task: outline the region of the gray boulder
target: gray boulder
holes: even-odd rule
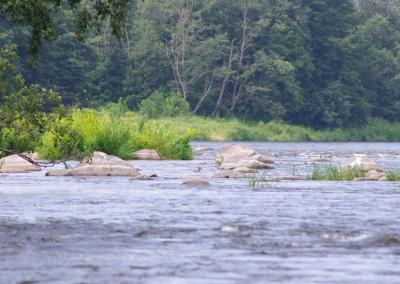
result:
[[[182,185],[191,186],[207,186],[211,184],[205,179],[201,177],[191,177],[183,181]]]
[[[223,164],[232,164],[237,165],[240,161],[245,160],[255,155],[255,151],[246,146],[242,145],[238,145],[236,144],[234,145],[225,145],[221,150],[217,152],[217,155],[216,162],[221,165],[221,168],[225,168]]]
[[[20,156],[16,154],[1,158],[0,161],[0,173],[25,173],[35,171],[39,171],[42,169],[37,165],[33,164],[28,161]]]
[[[142,150],[137,151],[133,154],[133,158],[137,160],[159,160],[161,159],[160,156],[157,151],[153,150],[146,149],[142,149]]]
[[[100,152],[95,152],[91,160],[86,162],[82,162],[73,168],[69,170],[64,170],[50,171],[45,175],[52,176],[119,176],[136,177],[140,175],[138,171],[131,165],[127,162],[117,157]]]

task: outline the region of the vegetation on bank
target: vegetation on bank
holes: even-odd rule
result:
[[[177,133],[184,134],[189,132],[192,140],[209,141],[260,141],[283,142],[308,141],[317,142],[364,142],[368,141],[375,142],[393,142],[400,141],[400,123],[393,123],[380,119],[370,119],[366,125],[358,127],[348,128],[339,128],[323,130],[316,130],[308,127],[293,125],[280,121],[260,122],[244,121],[234,118],[230,119],[224,118],[211,118],[198,116],[182,115],[172,117],[157,117],[146,120],[147,125],[154,127],[164,127],[173,130]],[[133,125],[142,119],[142,114],[133,112],[126,111],[122,116],[127,123]],[[114,112],[119,109],[116,104],[102,110],[102,112]]]
[[[179,133],[168,127],[148,124],[144,119],[140,119],[133,121],[128,121],[125,117],[115,113],[97,112],[93,110],[74,110],[71,117],[70,124],[75,133],[74,138],[69,135],[61,137],[61,141],[65,140],[68,141],[75,140],[69,145],[74,145],[78,150],[75,152],[100,151],[126,159],[132,159],[135,151],[142,149],[152,149],[157,151],[163,159],[184,160],[188,160],[192,159],[192,150],[189,143],[191,139],[190,133]],[[54,133],[50,131],[44,134],[37,149],[40,157],[53,160],[59,159],[65,155],[59,147],[60,143]],[[60,121],[61,124],[65,122]]]

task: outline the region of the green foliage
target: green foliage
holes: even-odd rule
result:
[[[386,173],[386,177],[388,180],[389,181],[394,181],[392,182],[399,181],[400,181],[400,170],[398,169],[395,169],[391,170]]]
[[[19,152],[17,153],[26,152],[32,152],[35,148],[38,142],[34,140],[36,139],[32,139],[32,133],[25,131],[20,131],[14,128],[8,129],[10,128],[3,128],[1,132],[0,143],[1,147],[0,152],[0,157],[6,156],[13,152]]]
[[[167,117],[174,117],[188,115],[190,114],[190,107],[186,100],[182,98],[180,94],[176,92],[172,93],[167,93],[160,90],[154,93],[149,97],[141,102],[139,106],[139,110],[141,114],[145,116],[150,118]]]
[[[19,59],[14,64],[24,76],[28,85],[38,84],[46,88],[57,90],[64,104],[82,107],[97,107],[112,102],[106,107],[114,110],[125,105],[152,118],[184,116],[192,113],[206,116],[217,114],[221,117],[264,122],[261,134],[245,127],[229,128],[230,133],[223,132],[224,139],[249,140],[345,140],[372,140],[372,136],[381,141],[385,135],[367,133],[371,124],[382,118],[394,122],[400,121],[400,19],[398,0],[338,0],[278,1],[208,0],[189,5],[187,1],[127,1],[123,0],[87,1],[76,0],[60,1],[20,1],[0,0],[0,12],[5,20],[0,22],[0,45],[17,44]],[[36,64],[32,65],[26,50],[28,46],[38,49],[41,35],[53,41],[43,41],[36,55]],[[284,126],[288,124],[302,125],[316,129],[336,129],[331,134]],[[85,43],[76,39],[75,31],[81,36],[90,27],[98,28],[98,33],[85,33]],[[196,139],[208,137],[204,131],[195,132]],[[222,135],[213,130],[215,139]],[[393,132],[391,140],[399,136]],[[89,9],[94,2],[99,4]],[[110,34],[119,36],[118,40]]]
[[[131,159],[134,151],[145,149],[154,149],[165,159],[188,160],[192,159],[192,150],[189,142],[191,138],[190,133],[186,133],[180,134],[166,126],[148,124],[145,120],[137,116],[133,117],[128,113],[121,115],[116,115],[107,111],[97,112],[90,110],[75,110],[72,119],[72,127],[76,129],[81,133],[83,138],[84,148],[93,151],[100,151],[126,159]]]
[[[89,155],[89,150],[85,147],[82,135],[80,131],[71,127],[65,122],[57,122],[54,126],[54,131],[50,131],[45,133],[42,137],[40,145],[36,149],[39,155],[42,159],[46,159],[54,161],[60,160],[71,159],[76,159],[81,160],[85,157]]]

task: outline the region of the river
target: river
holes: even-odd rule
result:
[[[151,181],[136,181],[129,178],[115,178],[45,177],[43,172],[13,175],[0,175],[0,283],[34,284],[39,283],[277,283],[400,283],[400,184],[389,182],[313,182],[309,181],[270,183],[258,188],[249,188],[249,180],[227,180],[210,178],[216,172],[215,153],[223,143],[195,142],[192,148],[209,147],[209,151],[197,155],[193,161],[132,161],[145,174],[157,174],[158,178]],[[309,155],[323,153],[332,155],[335,162],[353,153],[367,154],[385,169],[400,168],[400,143],[245,143],[260,153],[272,156],[276,162],[277,168],[271,175],[295,172],[304,174],[310,171]],[[194,174],[209,178],[211,185],[207,188],[191,188],[180,185],[183,179]],[[201,173],[192,173],[200,167]]]

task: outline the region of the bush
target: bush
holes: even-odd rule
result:
[[[150,118],[157,118],[163,115],[163,106],[165,102],[166,94],[161,91],[157,91],[147,98],[141,101],[139,105],[139,111],[141,114]]]
[[[166,93],[159,90],[154,93],[149,97],[141,102],[139,105],[139,110],[141,114],[147,117],[152,118],[156,118],[165,116],[168,117],[173,117],[189,115],[190,113],[190,106],[188,102],[182,98],[180,94],[176,92],[172,93]]]
[[[190,135],[184,135],[180,136],[166,127],[154,126],[147,127],[143,126],[141,130],[134,132],[131,142],[132,147],[134,150],[147,149],[154,149],[160,154],[162,158],[166,159],[179,160],[192,160],[192,149],[190,145]]]
[[[89,110],[85,110],[83,111],[75,111],[73,117],[73,127],[79,130],[82,134],[86,149],[93,151],[99,151],[125,159],[129,159],[133,156],[129,142],[131,135],[130,126],[122,120],[121,116],[96,112]]]
[[[179,93],[175,92],[176,93],[173,93],[166,99],[163,111],[163,116],[171,117],[186,116],[190,114],[190,106],[188,102],[184,99],[182,97]]]
[[[82,160],[90,151],[85,146],[83,137],[81,132],[77,129],[72,128],[67,122],[63,121],[59,122],[55,125],[55,131],[50,131],[45,133],[42,138],[40,147],[37,150],[41,158],[56,161],[56,160],[71,159],[76,159]]]
[[[18,131],[14,128],[2,128],[0,135],[0,157],[6,156],[11,153],[8,151],[19,152],[30,151],[34,151],[40,137],[40,133],[34,133],[20,129]]]

